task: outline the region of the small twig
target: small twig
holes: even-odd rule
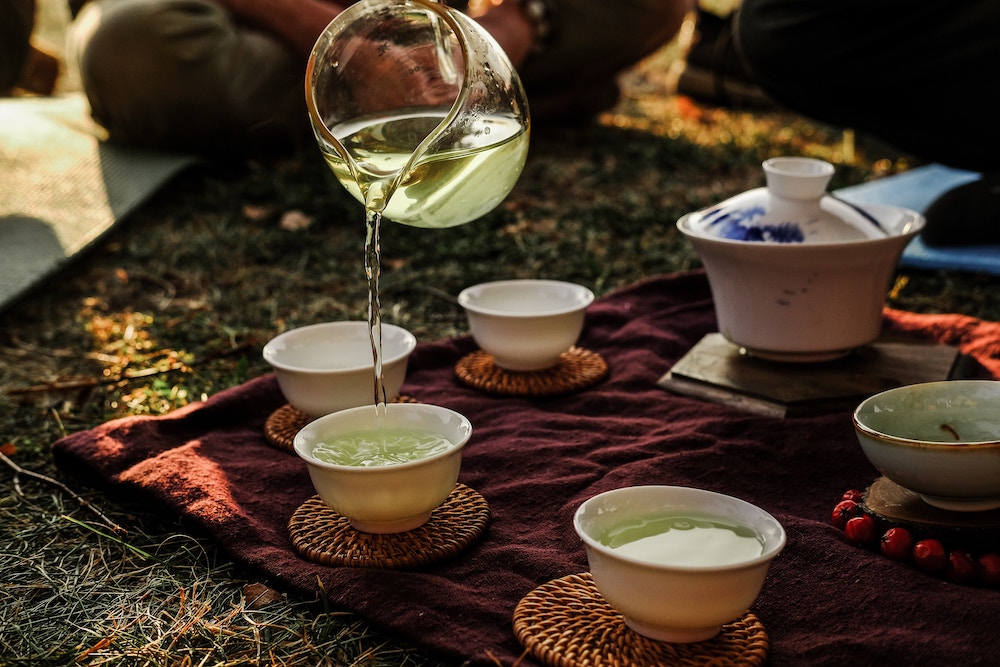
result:
[[[67,349],[56,349],[46,348],[41,346],[24,340],[14,333],[12,340],[16,348],[6,348],[6,350],[17,354],[20,356],[28,356],[43,355],[56,358],[71,358],[77,356],[77,352]]]
[[[77,656],[76,660],[77,664],[81,662],[92,653],[107,648],[113,643],[113,639],[110,637],[103,637],[92,646]]]
[[[7,394],[13,396],[44,392],[57,391],[64,391],[94,387],[99,383],[93,378],[82,378],[82,379],[62,381],[54,381],[41,384],[6,390]]]
[[[23,468],[0,451],[0,460],[14,471],[14,488],[19,497],[24,497],[19,485],[19,476],[23,475],[55,487],[71,497],[82,506],[93,513],[107,526],[117,534],[123,534],[127,532],[118,525],[91,503],[61,482],[51,477]]]
[[[73,380],[55,381],[25,387],[9,389],[6,393],[13,396],[36,393],[55,392],[91,388],[97,386],[112,385],[131,380],[150,377],[186,369],[188,365],[178,362],[163,368],[151,368],[125,372],[115,376],[100,379],[90,378],[82,378]]]
[[[526,648],[510,667],[518,667],[528,655],[530,653],[530,649]],[[491,651],[487,650],[486,654],[493,663],[499,667],[504,667],[503,663]]]
[[[55,421],[62,438],[68,435],[68,433],[57,410],[53,409],[50,409],[50,413]]]

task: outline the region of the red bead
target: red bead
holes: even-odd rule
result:
[[[848,520],[845,526],[845,533],[848,539],[858,545],[865,545],[873,541],[875,537],[875,521],[870,515],[862,514]]]
[[[977,574],[979,581],[988,586],[1000,586],[1000,555],[993,553],[988,553],[980,556],[977,560]]]
[[[910,531],[905,528],[899,527],[893,527],[886,531],[880,539],[880,549],[883,555],[894,560],[905,561],[910,559],[913,553],[914,539]]]
[[[935,539],[925,539],[916,543],[913,550],[913,557],[915,566],[920,569],[927,572],[938,572],[944,569],[947,560],[947,556],[941,542]]]
[[[951,581],[964,584],[972,583],[977,577],[976,563],[970,554],[964,551],[956,550],[948,554],[948,559],[945,565],[945,577]]]
[[[832,524],[839,529],[843,530],[846,524],[849,519],[858,516],[862,513],[861,509],[855,501],[851,500],[841,500],[835,507],[832,513],[831,520]]]

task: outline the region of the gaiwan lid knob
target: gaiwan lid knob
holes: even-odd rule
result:
[[[776,157],[763,162],[766,187],[754,189],[737,195],[703,211],[695,226],[704,234],[726,239],[755,242],[792,243],[839,242],[884,237],[885,233],[854,207],[827,194],[827,187],[834,173],[834,165],[822,160],[802,157]]]
[[[762,163],[767,189],[772,196],[792,200],[818,200],[826,194],[828,185],[834,173],[834,167],[831,163],[818,159],[794,157],[779,157],[766,160]]]

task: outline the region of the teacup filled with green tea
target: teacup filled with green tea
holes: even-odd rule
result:
[[[705,640],[717,635],[723,625],[739,618],[760,594],[771,561],[783,548],[787,537],[781,525],[767,512],[743,500],[706,490],[671,486],[633,486],[606,492],[586,500],[575,513],[574,527],[585,545],[590,570],[599,591],[610,605],[621,612],[627,625],[640,634],[655,640],[683,643]]]
[[[440,406],[415,403],[391,403],[380,406],[361,406],[329,414],[310,423],[298,432],[294,440],[295,452],[306,462],[312,483],[320,497],[329,507],[345,516],[354,528],[368,533],[397,533],[415,529],[427,522],[433,510],[446,500],[456,485],[461,465],[461,453],[472,432],[470,421],[459,413]]]

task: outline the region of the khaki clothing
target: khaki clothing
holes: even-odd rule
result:
[[[229,150],[302,141],[309,134],[303,91],[305,66],[275,37],[236,23],[228,12],[213,0],[89,0],[71,25],[69,55],[76,58],[95,119],[107,129],[112,139],[135,145],[197,150]],[[530,57],[521,72],[535,118],[590,114],[609,106],[617,99],[613,76],[668,41],[678,31],[691,0],[550,0],[552,33],[543,51]]]

